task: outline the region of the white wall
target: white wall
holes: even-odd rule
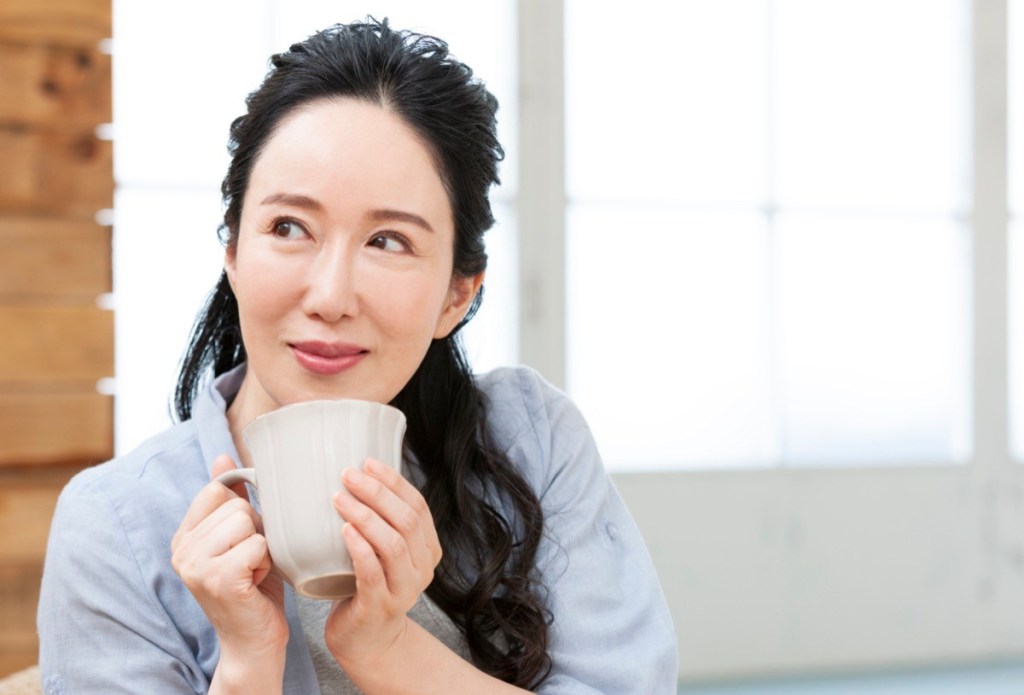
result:
[[[617,475],[615,481],[645,535],[670,605],[679,639],[680,676],[688,681],[786,673],[870,669],[988,660],[1024,656],[1024,471],[1008,466],[989,476],[972,467],[935,469],[754,472]]]

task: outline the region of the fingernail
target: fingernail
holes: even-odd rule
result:
[[[362,480],[363,476],[362,472],[355,468],[348,468],[343,471],[342,475],[344,482],[350,482],[357,483]]]
[[[384,464],[376,459],[372,458],[368,458],[365,463],[364,467],[367,471],[375,474],[384,472],[385,468]]]

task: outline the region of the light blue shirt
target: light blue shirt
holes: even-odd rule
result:
[[[78,474],[62,492],[51,528],[39,604],[40,666],[47,695],[70,693],[137,694],[206,693],[220,654],[213,627],[170,565],[170,541],[194,496],[209,480],[213,458],[225,452],[238,460],[224,411],[241,384],[243,366],[215,380],[196,400],[192,419],[156,436],[131,453]],[[499,369],[478,379],[489,403],[489,427],[493,442],[506,453],[540,497],[546,530],[537,559],[553,621],[550,630],[551,675],[536,691],[545,695],[674,694],[677,675],[677,648],[671,618],[642,537],[603,467],[590,431],[572,401],[528,368]],[[288,590],[285,603],[290,629],[283,692],[305,695],[319,692],[314,666],[302,633],[294,596]]]

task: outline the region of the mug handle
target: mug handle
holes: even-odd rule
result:
[[[216,477],[216,481],[224,485],[229,487],[238,483],[243,482],[247,483],[256,487],[256,474],[254,469],[248,468],[236,468],[236,469],[225,472]]]

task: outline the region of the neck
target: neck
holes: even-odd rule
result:
[[[251,413],[247,412],[246,404],[252,400],[246,397],[248,389],[249,379],[244,379],[238,392],[226,412],[230,432],[240,459],[240,464],[244,467],[252,467],[252,461],[243,434],[245,427],[256,417]]]

